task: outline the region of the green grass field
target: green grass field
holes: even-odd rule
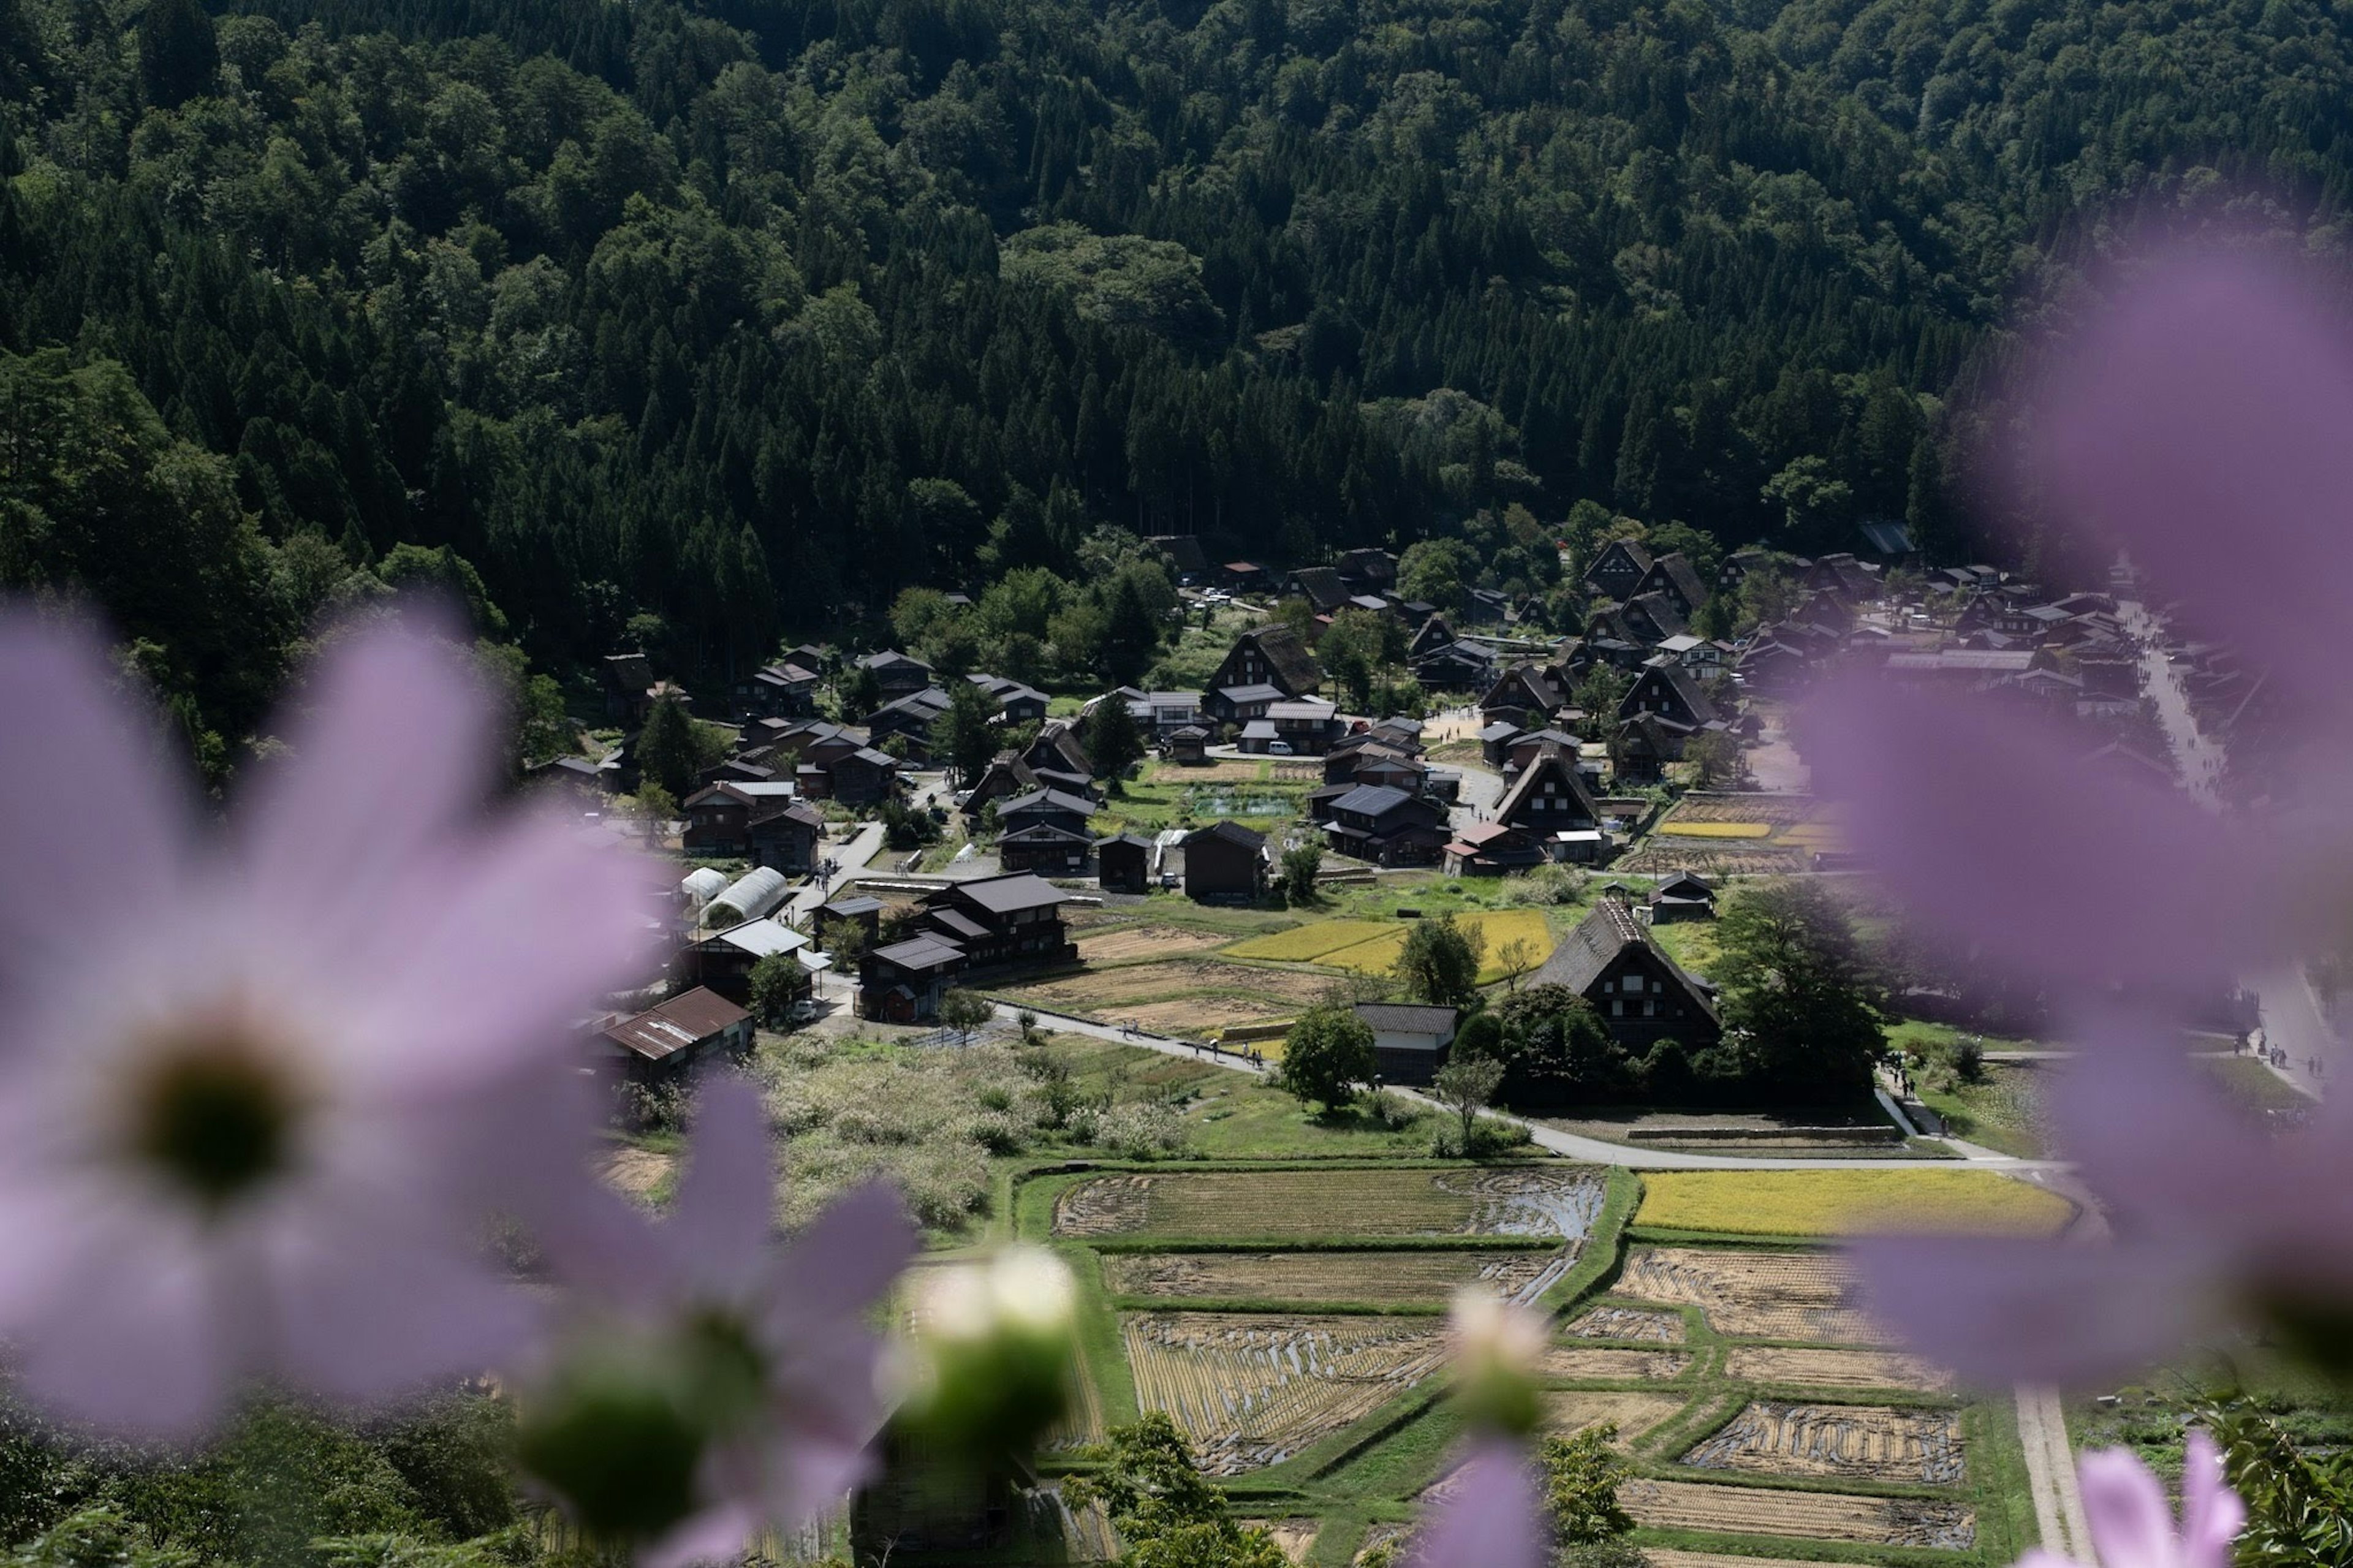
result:
[[[1919,1098],[1946,1122],[1948,1131],[1956,1137],[2021,1158],[2042,1158],[2048,1149],[2042,1121],[2042,1102],[2048,1068],[2038,1062],[1988,1063],[1978,1083],[1957,1083],[1947,1091],[1919,1082]]]
[[[2198,1058],[2199,1064],[2233,1100],[2258,1113],[2302,1114],[2318,1103],[2289,1084],[2266,1065],[2249,1056],[2205,1056]]]

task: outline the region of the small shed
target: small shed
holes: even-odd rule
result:
[[[1405,1004],[1359,1003],[1353,1011],[1374,1032],[1376,1062],[1382,1079],[1388,1084],[1429,1086],[1449,1058],[1459,1018],[1458,1009],[1451,1006]]]
[[[1187,724],[1176,730],[1168,738],[1165,753],[1168,761],[1182,764],[1198,764],[1207,763],[1208,731],[1199,725]]]
[[[822,929],[822,922],[853,922],[862,929],[866,944],[870,945],[879,939],[880,921],[885,907],[881,900],[866,896],[853,896],[835,899],[818,907],[816,912],[820,925],[812,929]]]
[[[597,1036],[626,1076],[642,1081],[669,1078],[712,1053],[748,1049],[754,1034],[748,1012],[711,991],[698,986],[635,1016],[612,1019]]]
[[[1185,891],[1196,902],[1254,903],[1264,892],[1266,874],[1265,836],[1232,821],[1222,821],[1190,833],[1185,840]]]
[[[1131,834],[1123,834],[1101,839],[1095,846],[1101,887],[1106,890],[1143,893],[1148,889],[1154,847],[1153,840]]]
[[[1695,874],[1683,871],[1659,882],[1648,898],[1649,919],[1653,925],[1714,918],[1715,911],[1715,893],[1710,883]]]

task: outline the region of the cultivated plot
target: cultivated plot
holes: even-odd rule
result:
[[[1730,1350],[1725,1363],[1725,1374],[1737,1381],[1832,1388],[1881,1388],[1944,1393],[1955,1385],[1952,1374],[1923,1358],[1896,1352],[1742,1346]]]
[[[1880,1230],[1989,1234],[2053,1235],[2065,1228],[2077,1212],[2072,1202],[2047,1189],[1984,1171],[1938,1169],[1786,1171],[1670,1171],[1649,1176],[1636,1223],[1647,1226],[1797,1237],[1834,1237]]]
[[[1957,1411],[1759,1402],[1747,1405],[1722,1428],[1693,1447],[1682,1462],[1699,1468],[1851,1480],[1872,1480],[1939,1486],[1957,1485],[1966,1479],[1960,1415]]]
[[[1976,1510],[1962,1503],[1640,1479],[1622,1485],[1620,1502],[1641,1526],[1963,1551],[1976,1544]]]
[[[1157,924],[1127,924],[1101,927],[1082,933],[1075,940],[1081,960],[1092,965],[1148,961],[1216,947],[1226,940],[1222,933],[1195,931]]]
[[[1779,1558],[1768,1559],[1645,1547],[1644,1553],[1651,1568],[1821,1568],[1819,1563]]]
[[[1568,1256],[1562,1252],[1449,1251],[1113,1254],[1103,1258],[1106,1280],[1115,1294],[1138,1297],[1196,1298],[1307,1302],[1442,1303],[1458,1289],[1477,1285],[1512,1300],[1531,1301],[1567,1270]]]
[[[1690,1353],[1677,1351],[1647,1351],[1591,1346],[1556,1345],[1548,1349],[1538,1366],[1542,1376],[1567,1379],[1593,1379],[1656,1381],[1676,1377],[1691,1364]]]
[[[1854,1282],[1852,1268],[1840,1258],[1818,1253],[1755,1253],[1693,1248],[1648,1247],[1632,1249],[1617,1288],[1628,1295],[1657,1303],[1698,1305],[1715,1331],[1733,1337],[1807,1341],[1868,1345],[1883,1344],[1889,1337],[1850,1304]]]
[[[1123,1333],[1141,1408],[1165,1411],[1186,1431],[1206,1472],[1230,1476],[1277,1463],[1363,1416],[1439,1368],[1445,1356],[1445,1329],[1435,1318],[1326,1317],[1261,1314],[1172,1312],[1133,1316],[1123,1321]]]
[[[1542,1419],[1546,1431],[1567,1436],[1606,1423],[1617,1426],[1620,1447],[1682,1409],[1686,1400],[1680,1394],[1628,1391],[1552,1391],[1541,1394]]]
[[[1605,1300],[1577,1318],[1567,1331],[1573,1337],[1680,1344],[1686,1339],[1686,1324],[1679,1313],[1628,1305]]]
[[[1208,1239],[1269,1237],[1506,1236],[1585,1237],[1598,1215],[1604,1196],[1604,1173],[1594,1167],[1506,1167],[1480,1170],[1341,1170],[1105,1174],[1082,1182],[1061,1194],[1055,1205],[1054,1233],[1073,1237],[1157,1235]]]

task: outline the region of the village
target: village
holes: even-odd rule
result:
[[[536,770],[593,831],[659,847],[678,865],[675,900],[647,921],[656,986],[585,1028],[587,1051],[620,1089],[608,1178],[653,1203],[675,1182],[680,1117],[699,1073],[747,1061],[769,1089],[789,1225],[864,1174],[899,1183],[941,1261],[1016,1237],[1056,1246],[1082,1279],[1091,1326],[1064,1422],[1037,1472],[999,1478],[997,1501],[952,1508],[886,1481],[800,1544],[877,1560],[1082,1562],[1118,1554],[1105,1520],[1056,1500],[1107,1430],[1153,1410],[1170,1415],[1200,1465],[1301,1563],[1383,1563],[1445,1484],[1440,1313],[1452,1289],[1477,1281],[1556,1314],[1546,1419],[1559,1433],[1607,1429],[1631,1470],[1621,1492],[1646,1559],[1662,1568],[1761,1568],[1822,1552],[1901,1565],[2002,1562],[2031,1541],[2082,1540],[2066,1436],[2109,1408],[1960,1387],[1857,1311],[1832,1241],[1858,1226],[1901,1221],[2050,1235],[2089,1222],[2042,1124],[2052,1041],[2036,999],[1910,940],[1810,783],[1798,705],[1817,680],[1855,673],[1993,696],[2062,727],[2098,763],[2219,789],[2228,775],[2184,752],[2259,707],[2261,687],[2225,646],[2183,642],[2135,600],[2128,569],[2093,588],[2045,586],[1989,566],[1932,567],[1898,524],[1873,523],[1848,552],[1806,559],[1750,548],[1702,566],[1628,530],[1572,558],[1568,610],[1468,585],[1446,609],[1399,592],[1414,562],[1370,549],[1287,572],[1207,561],[1189,537],[1151,540],[1177,591],[1163,654],[1145,681],[1097,690],[991,674],[937,630],[902,647],[796,647],[723,691],[686,694],[634,651],[607,659],[603,749]],[[2253,1115],[2294,1116],[2306,1100],[2248,1041],[2241,998],[2219,997],[2193,1054]],[[1793,940],[1828,980],[1777,1013],[1759,987]]]

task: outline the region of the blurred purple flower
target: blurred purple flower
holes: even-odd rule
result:
[[[2073,1379],[2135,1367],[2225,1321],[2352,1300],[2353,1132],[2332,1107],[2304,1134],[2272,1141],[2254,1134],[2178,1062],[2140,1047],[2170,1036],[2169,1006],[2281,957],[2348,844],[2343,820],[2307,819],[2295,830],[2232,825],[2158,782],[2088,756],[2085,740],[1995,703],[1859,679],[1837,682],[1810,705],[1806,742],[1821,791],[1845,804],[1847,833],[1916,921],[1960,951],[2047,986],[2083,1047],[2056,1110],[2060,1143],[2110,1215],[2115,1244],[2098,1248],[1996,1240],[1883,1240],[1863,1247],[1871,1301],[1928,1351],[1972,1377]],[[2353,691],[2331,654],[2343,616],[2338,583],[2353,558],[2343,514],[2353,493],[2353,355],[2329,313],[2296,275],[2242,256],[2208,255],[2154,259],[2047,360],[2037,387],[2038,431],[2011,477],[2015,488],[2126,547],[2161,600],[2179,600],[2201,633],[2227,637],[2262,661],[2264,678],[2298,695],[2307,751],[2353,751]]]
[[[1475,1438],[1446,1494],[1417,1531],[1409,1561],[1413,1568],[1542,1568],[1550,1561],[1550,1540],[1539,1483],[1523,1447],[1498,1435]]]
[[[2225,1483],[2221,1456],[2210,1435],[2199,1430],[2188,1438],[2183,1480],[2183,1506],[2178,1531],[2160,1480],[2135,1456],[2121,1448],[2085,1453],[2077,1466],[2086,1518],[2100,1568],[2229,1568],[2232,1543],[2246,1521],[2242,1500]],[[2078,1568],[2072,1561],[2039,1549],[2022,1558],[2016,1568]]]
[[[607,1191],[583,1192],[545,1230],[550,1257],[587,1309],[579,1334],[555,1352],[523,1408],[523,1463],[596,1531],[637,1542],[641,1568],[733,1560],[761,1528],[791,1528],[835,1503],[871,1470],[871,1446],[887,1414],[879,1388],[881,1342],[869,1326],[871,1310],[913,1251],[915,1233],[896,1194],[881,1184],[860,1188],[835,1203],[786,1249],[774,1247],[775,1153],[755,1088],[728,1077],[703,1090],[695,1119],[691,1155],[669,1219],[653,1224]]]
[[[482,1365],[529,1326],[525,1306],[480,1255],[491,1200],[512,1201],[512,1178],[568,1142],[552,1112],[571,1076],[563,1026],[641,952],[640,912],[651,873],[635,860],[586,848],[556,822],[525,818],[487,832],[473,822],[489,784],[494,710],[461,648],[390,626],[352,634],[311,673],[309,712],[291,723],[292,760],[270,771],[226,845],[202,837],[146,709],[120,696],[104,652],[86,631],[0,610],[0,703],[13,731],[0,813],[0,1322],[33,1394],[59,1412],[122,1432],[184,1435],[207,1423],[248,1374],[283,1379],[331,1396],[370,1399]]]

